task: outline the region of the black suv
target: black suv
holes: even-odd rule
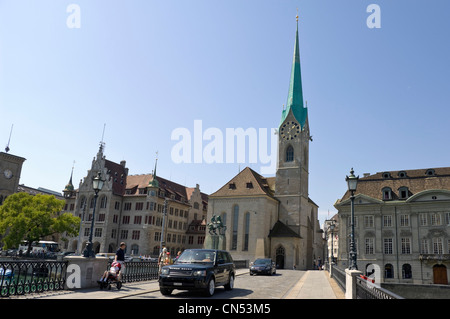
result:
[[[174,264],[162,268],[159,278],[159,282],[160,290],[163,295],[170,295],[174,289],[185,290],[203,290],[207,296],[213,296],[215,287],[223,285],[227,291],[233,289],[235,276],[235,266],[232,258],[228,251],[208,249],[187,249],[182,253]]]

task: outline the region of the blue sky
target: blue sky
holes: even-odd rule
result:
[[[175,164],[170,153],[176,143],[170,136],[176,128],[185,128],[193,133],[194,120],[201,120],[204,130],[208,128],[276,128],[280,122],[282,106],[286,103],[296,27],[295,16],[299,8],[300,53],[304,98],[308,101],[309,121],[313,141],[310,146],[310,198],[319,205],[319,217],[321,221],[335,214],[333,204],[346,190],[345,178],[352,166],[359,175],[384,171],[448,166],[450,126],[450,46],[448,41],[450,28],[450,1],[401,0],[391,1],[311,0],[181,1],[52,0],[38,1],[0,0],[0,145],[6,146],[12,124],[11,153],[26,158],[20,182],[31,187],[41,187],[61,191],[68,181],[74,160],[74,185],[85,176],[98,149],[105,123],[105,156],[116,163],[126,159],[130,174],[151,173],[158,150],[158,175],[189,186],[199,184],[202,191],[209,194],[217,190],[247,165],[259,172],[262,163]],[[369,29],[366,23],[369,4],[378,4],[381,10],[381,28]],[[68,28],[67,19],[72,13],[66,10],[71,3],[80,7],[80,28]]]

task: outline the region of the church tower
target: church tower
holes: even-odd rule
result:
[[[278,156],[276,177],[275,184],[275,197],[280,201],[279,214],[278,219],[284,224],[301,236],[300,231],[302,206],[306,207],[308,202],[309,148],[310,135],[309,130],[307,109],[304,105],[303,98],[299,48],[298,25],[298,15],[297,18],[297,26],[292,67],[291,72],[288,96],[286,107],[283,110],[280,124],[278,130]]]

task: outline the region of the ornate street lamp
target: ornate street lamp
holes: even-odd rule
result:
[[[88,242],[87,242],[85,250],[83,252],[83,256],[86,257],[91,257],[95,258],[95,254],[93,250],[93,245],[92,240],[94,228],[95,214],[96,204],[98,196],[99,191],[103,188],[104,180],[101,179],[101,172],[99,171],[95,177],[94,177],[92,182],[94,193],[95,191],[94,201],[94,205],[90,232]]]
[[[346,180],[348,185],[348,190],[350,191],[351,195],[350,200],[351,198],[351,231],[350,254],[349,252],[350,262],[349,269],[352,270],[357,270],[357,255],[355,243],[354,239],[355,235],[354,230],[354,198],[355,198],[354,194],[356,190],[359,177],[360,176],[356,177],[354,175],[353,167],[350,172],[351,176],[346,176]]]
[[[331,264],[335,263],[334,262],[333,245],[333,239],[334,241],[333,233],[335,226],[335,222],[334,219],[329,227],[331,231]]]

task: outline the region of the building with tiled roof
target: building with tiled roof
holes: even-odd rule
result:
[[[369,272],[375,271],[379,282],[389,282],[431,284],[448,284],[450,260],[450,167],[440,167],[409,170],[379,172],[375,174],[365,174],[358,181],[354,202],[355,222],[355,241],[357,249],[357,264],[359,270]],[[349,246],[348,237],[351,227],[350,194],[347,190],[341,198],[335,202],[335,206],[338,210],[339,228],[339,251],[338,264],[343,268],[348,267]]]
[[[156,166],[153,174],[128,175],[128,169],[124,160],[120,164],[107,160],[103,154],[102,145],[96,158],[92,161],[92,166],[85,178],[81,181],[78,189],[74,189],[71,178],[64,191],[66,202],[66,210],[82,219],[79,237],[71,238],[65,245],[64,250],[81,253],[85,247],[88,239],[93,215],[94,202],[94,192],[92,188],[92,177],[100,171],[105,181],[104,185],[98,196],[94,220],[93,245],[95,253],[110,253],[115,252],[121,242],[125,242],[127,246],[126,254],[158,256],[162,242],[172,255],[187,248],[201,248],[204,242],[208,196],[200,191],[198,183],[195,187],[187,187],[156,175]],[[164,204],[167,200],[166,214],[164,218]]]
[[[310,135],[307,109],[303,102],[297,22],[297,27],[287,104],[282,112],[278,132],[278,154],[276,176],[266,178],[248,167],[241,171],[209,197],[208,212],[208,221],[219,216],[226,229],[224,238],[217,240],[207,233],[206,243],[221,243],[222,247],[230,251],[234,259],[252,262],[257,258],[273,258],[278,268],[312,269],[323,253],[322,231],[318,221],[318,206],[309,198],[308,191],[309,167],[309,143],[312,139]]]

